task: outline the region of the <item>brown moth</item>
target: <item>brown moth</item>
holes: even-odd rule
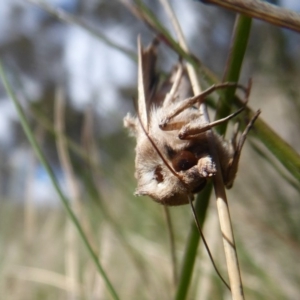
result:
[[[144,50],[138,38],[138,99],[137,116],[127,115],[124,119],[124,126],[128,128],[137,139],[135,166],[135,174],[138,184],[135,195],[147,195],[163,205],[179,205],[189,203],[189,198],[203,189],[208,179],[217,173],[216,166],[210,153],[206,132],[213,124],[204,124],[199,110],[199,103],[204,101],[205,96],[217,88],[223,88],[229,84],[215,86],[205,91],[200,95],[193,97],[190,84],[183,64],[180,63],[163,83],[159,84],[158,77],[155,71],[158,44],[156,40]],[[220,164],[224,184],[228,189],[232,186],[237,170],[241,149],[250,125],[244,132],[238,145],[228,143],[222,137],[215,133],[213,135]]]

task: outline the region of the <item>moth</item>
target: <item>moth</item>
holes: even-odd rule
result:
[[[158,40],[154,40],[147,48],[143,48],[139,37],[138,42],[138,91],[137,116],[127,115],[124,119],[124,125],[136,139],[135,176],[138,184],[135,195],[147,195],[159,203],[166,205],[180,205],[189,203],[189,198],[203,189],[208,179],[216,174],[218,170],[210,152],[206,131],[214,124],[204,124],[199,108],[199,103],[203,102],[206,95],[217,88],[224,88],[225,84],[211,88],[199,95],[193,97],[190,83],[183,63],[179,63],[165,80],[161,84],[155,69],[156,67]],[[213,132],[213,139],[220,162],[220,166],[224,183],[228,189],[232,186],[237,171],[240,154],[247,132],[244,132],[239,143],[230,143],[226,141],[219,135]],[[246,128],[248,132],[250,126]]]

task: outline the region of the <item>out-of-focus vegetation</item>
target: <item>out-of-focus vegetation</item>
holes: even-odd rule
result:
[[[102,265],[121,299],[172,299],[175,291],[168,233],[163,207],[146,198],[134,198],[134,142],[123,129],[122,118],[129,111],[133,111],[132,99],[136,96],[136,67],[134,57],[137,35],[141,34],[144,45],[151,41],[155,35],[119,1],[49,1],[58,12],[62,10],[73,16],[70,24],[29,2],[4,0],[0,5],[0,56],[13,89],[24,108],[33,131],[56,175]],[[0,177],[0,240],[0,299],[109,299],[109,295],[101,277],[59,202],[47,175],[36,158],[22,130],[10,99],[1,84],[0,89]],[[300,292],[299,183],[256,138],[253,131],[246,143],[235,184],[228,194],[244,284],[246,299],[296,299]],[[245,84],[250,77],[254,80],[249,106],[262,111],[261,118],[298,153],[300,148],[299,130],[300,116],[299,84],[300,64],[298,58],[300,39],[298,34],[254,20],[240,81]],[[207,68],[222,78],[229,49],[235,15],[222,9],[204,5],[194,1],[171,1],[192,51]],[[214,272],[204,250],[200,249],[188,299],[222,299],[225,292]],[[183,253],[191,220],[190,207],[184,206],[170,209],[175,233],[175,247],[179,267]],[[226,271],[214,200],[212,196],[204,231],[218,265],[225,275]],[[179,57],[162,43],[159,67],[167,73]],[[147,1],[148,5],[158,19],[172,32],[166,16],[158,1]]]

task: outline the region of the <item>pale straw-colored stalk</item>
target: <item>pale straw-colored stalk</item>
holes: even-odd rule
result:
[[[234,238],[231,222],[229,209],[225,189],[221,172],[217,172],[213,179],[213,183],[216,197],[220,226],[222,235],[225,254],[231,290],[233,300],[239,300],[244,299],[243,289],[239,267]],[[165,9],[172,23],[175,30],[181,47],[188,52],[188,47],[183,33],[174,12],[169,3],[168,0],[160,0]],[[200,94],[202,90],[198,78],[196,70],[191,64],[187,63],[187,70],[192,86],[193,91],[195,95]],[[208,138],[211,154],[216,164],[217,170],[220,170],[220,165],[218,156],[216,152],[215,142],[211,130],[206,132]],[[200,105],[200,110],[203,116],[203,121],[206,123],[210,123],[205,103]]]
[[[69,155],[66,141],[62,138],[65,134],[65,97],[63,89],[60,86],[56,91],[54,121],[55,129],[58,135],[56,141],[59,159],[65,176],[67,190],[70,197],[70,205],[77,216],[80,220],[80,192],[79,185],[73,170]],[[68,293],[68,300],[75,300],[79,292],[77,284],[79,280],[79,262],[78,251],[79,247],[77,234],[71,220],[68,219],[66,223],[65,234],[66,249],[65,252],[65,265],[67,277],[70,278],[70,283],[72,288]]]
[[[297,32],[300,32],[300,14],[291,10],[259,0],[203,0],[204,3],[214,4],[222,7],[239,13],[248,16],[252,18],[256,18],[281,27],[284,27]]]

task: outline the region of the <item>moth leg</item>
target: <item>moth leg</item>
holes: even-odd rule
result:
[[[233,130],[233,134],[230,142],[231,142],[232,147],[233,149],[237,149],[237,139],[239,131],[240,125],[240,124],[238,121],[234,126]]]
[[[248,89],[243,86],[236,83],[226,82],[228,83],[224,83],[213,85],[204,91],[200,94],[196,96],[188,98],[181,102],[172,110],[162,119],[160,125],[159,125],[161,129],[164,129],[170,121],[173,118],[179,114],[185,109],[194,105],[197,103],[199,104],[203,103],[206,97],[213,92],[219,89],[223,89],[229,87],[236,87],[241,89],[248,93]]]
[[[168,131],[179,130],[184,127],[186,123],[184,122],[174,122],[170,123],[166,124],[166,126],[161,130],[165,131]]]
[[[204,132],[208,130],[213,128],[213,127],[228,121],[236,116],[241,112],[243,111],[245,107],[240,108],[240,109],[226,117],[210,123],[203,124],[201,119],[199,118],[191,121],[187,124],[183,126],[179,132],[178,136],[180,139],[184,139],[184,140],[193,138],[193,136]],[[171,122],[170,125],[172,124]],[[168,124],[167,127],[168,129]]]
[[[261,112],[259,109],[254,115],[250,121],[239,139],[238,143],[236,145],[236,141],[234,141],[234,152],[232,157],[228,164],[226,172],[223,176],[224,182],[227,188],[231,188],[237,172],[238,168],[239,161],[242,149],[248,133],[251,128]],[[234,139],[236,140],[236,137],[237,133],[235,133],[235,135]]]
[[[197,165],[199,173],[202,177],[211,177],[215,175],[217,171],[216,166],[211,156],[207,155],[208,156],[201,157],[198,161]]]
[[[172,103],[174,100],[180,84],[183,74],[183,67],[181,63],[179,63],[178,67],[174,80],[174,82],[170,91],[166,96],[164,100],[163,105],[165,107],[169,107]]]

